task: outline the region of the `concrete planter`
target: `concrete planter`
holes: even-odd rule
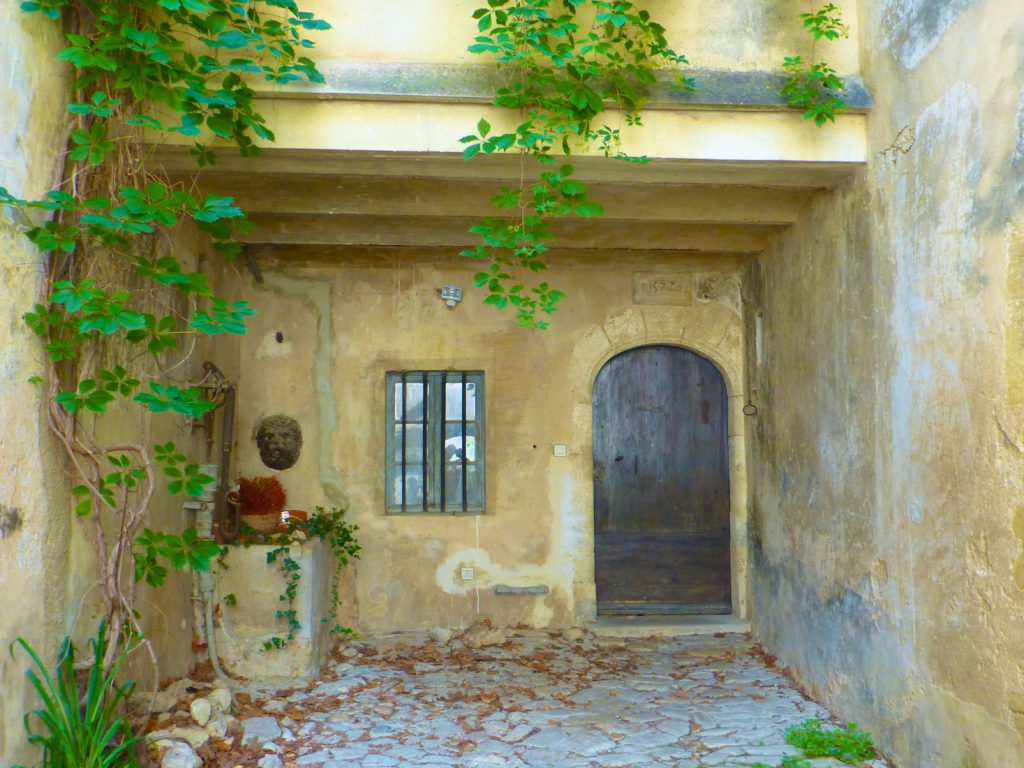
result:
[[[274,637],[286,638],[288,632],[287,623],[276,617],[276,611],[289,608],[287,603],[278,599],[285,589],[285,580],[277,563],[266,563],[267,553],[276,547],[263,544],[231,548],[226,559],[227,568],[218,572],[218,594],[222,608],[216,636],[217,651],[228,673],[247,678],[308,676],[317,674],[330,648],[330,629],[334,624],[333,616],[327,616],[331,610],[330,591],[333,557],[328,547],[317,539],[291,546],[291,557],[301,564],[301,580],[294,608],[301,625],[286,648],[265,650],[264,644]],[[223,595],[235,594],[236,606],[224,605]]]

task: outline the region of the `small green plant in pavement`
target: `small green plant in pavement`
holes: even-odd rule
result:
[[[844,729],[824,730],[819,720],[813,719],[788,727],[785,736],[787,743],[802,750],[808,758],[828,757],[835,758],[846,764],[853,764],[861,761],[873,759],[877,754],[871,735],[858,729],[856,724],[851,723]]]
[[[801,750],[801,756],[789,755],[785,756],[776,768],[811,768],[810,758],[832,758],[850,765],[877,758],[877,752],[870,734],[859,729],[856,724],[852,723],[843,728],[825,730],[819,720],[811,719],[802,723],[789,726],[785,732],[785,743]],[[763,762],[756,762],[750,768],[774,768]]]

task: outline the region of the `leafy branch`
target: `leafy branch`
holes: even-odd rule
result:
[[[815,54],[817,43],[822,40],[831,41],[849,37],[849,29],[840,16],[841,10],[836,4],[828,2],[816,11],[799,14],[803,27],[813,38],[810,60],[806,61],[800,56],[785,57],[783,66],[788,78],[780,93],[792,107],[803,109],[805,119],[813,120],[818,127],[823,126],[827,122],[835,122],[835,116],[846,109],[845,95],[845,82],[827,62],[817,60]]]
[[[608,108],[621,110],[627,127],[643,125],[639,112],[656,82],[655,66],[678,68],[688,60],[668,46],[664,27],[652,19],[650,13],[625,0],[488,0],[487,5],[473,12],[480,33],[469,51],[496,58],[507,83],[495,93],[494,105],[519,113],[520,121],[513,130],[495,134],[487,120],[480,120],[475,132],[461,138],[466,160],[481,154],[519,153],[522,165],[520,186],[503,188],[491,201],[499,213],[470,227],[481,242],[460,255],[490,263],[474,277],[474,284],[487,292],[484,302],[499,309],[515,307],[517,325],[545,329],[564,294],[543,282],[530,287],[519,275],[544,271],[552,235],[551,219],[570,216],[588,218],[603,215],[603,207],[589,198],[586,185],[573,177],[573,166],[558,163],[557,154],[570,155],[581,148],[596,146],[604,156],[627,162],[646,163],[648,158],[631,156],[622,151],[620,129],[597,121]],[[542,167],[537,182],[526,183],[525,163],[530,157]],[[675,85],[691,90],[694,81],[679,74]]]

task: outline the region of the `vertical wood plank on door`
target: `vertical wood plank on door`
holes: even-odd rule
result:
[[[726,612],[730,601],[727,394],[722,376],[708,360],[688,350],[666,346],[650,346],[627,351],[610,360],[598,375],[594,390],[594,474],[596,574],[599,604],[630,603],[641,613],[645,606],[716,606]]]

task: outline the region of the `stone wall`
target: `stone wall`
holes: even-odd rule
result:
[[[869,120],[870,164],[855,182],[816,201],[808,216],[746,272],[747,331],[764,324],[763,364],[754,348],[747,350],[760,414],[751,426],[751,517],[754,611],[758,634],[809,689],[846,717],[875,732],[901,768],[994,768],[1024,763],[1024,591],[1020,494],[1024,370],[1021,295],[1024,140],[1024,8],[1001,2],[887,0],[860,3],[862,71],[877,104]]]

